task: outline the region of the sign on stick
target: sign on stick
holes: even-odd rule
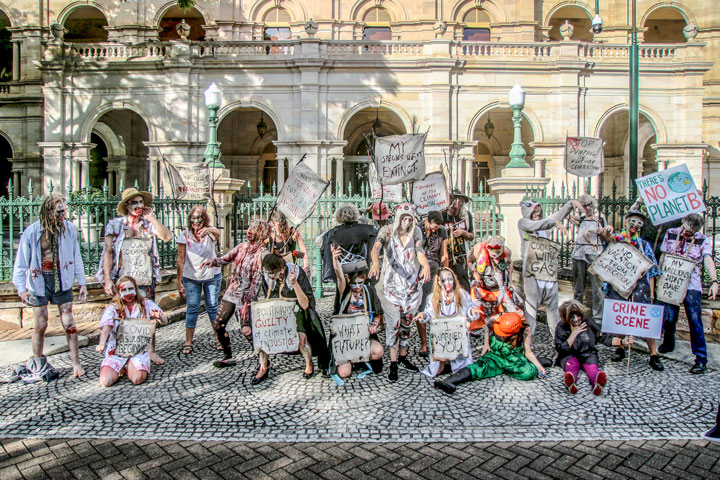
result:
[[[427,175],[422,179],[413,183],[412,194],[412,201],[416,206],[418,215],[426,215],[433,210],[441,212],[445,210],[449,207],[449,198],[445,178],[442,172],[434,172]]]
[[[660,225],[683,217],[691,213],[705,212],[705,205],[702,198],[695,185],[686,164],[676,166],[635,180],[646,207],[647,212],[653,225]]]
[[[282,299],[271,299],[251,303],[251,310],[254,353],[264,352],[268,354],[273,354],[298,351],[299,345],[295,312],[296,302]]]
[[[458,356],[469,357],[469,345],[467,329],[467,321],[465,316],[459,315],[460,316],[446,317],[441,316],[433,318],[430,323],[430,333],[432,341],[432,354],[434,359],[438,361],[455,360]]]
[[[276,209],[284,213],[290,223],[298,226],[311,214],[317,202],[329,185],[329,182],[323,179],[303,162],[299,162],[290,173],[278,196]]]
[[[377,170],[380,181],[383,185],[392,185],[419,180],[423,178],[425,174],[424,144],[426,136],[422,134],[407,134],[381,137],[376,138],[374,153]]]
[[[612,242],[596,259],[587,270],[612,286],[615,291],[625,298],[628,298],[634,289],[638,281],[654,264],[639,250],[627,242]]]
[[[184,162],[175,162],[165,161],[166,169],[166,174],[174,191],[174,195],[176,199],[197,200],[210,198],[211,194],[211,184],[209,171],[208,167],[194,163]]]
[[[637,303],[620,300],[605,299],[602,324],[602,332],[619,335],[630,335],[645,338],[660,338],[662,329],[664,307],[660,305]]]
[[[119,276],[129,276],[133,278],[139,286],[144,286],[151,285],[153,272],[151,261],[152,238],[142,237],[124,237],[120,248],[122,265]]]
[[[660,267],[662,274],[656,278],[655,287],[656,296],[658,300],[674,305],[681,305],[686,296],[693,272],[696,266],[695,262],[676,255],[667,254],[663,254],[660,263]]]
[[[332,350],[336,365],[341,365],[348,362],[365,362],[370,360],[369,316],[365,313],[357,313],[353,314],[337,315],[332,317],[331,328],[331,342]]]
[[[587,137],[567,137],[565,151],[565,168],[568,173],[576,175],[580,177],[590,177],[598,175],[604,171],[604,159],[603,140],[599,138]]]
[[[379,182],[375,165],[371,162],[369,165],[369,176],[372,193],[372,198],[377,199],[382,198],[384,202],[393,202],[398,203],[402,202],[402,186],[401,184],[385,186],[381,186]]]
[[[155,330],[155,321],[143,318],[124,318],[119,323],[116,338],[116,346],[114,354],[123,357],[131,357],[135,355],[146,353],[150,347],[151,339]]]
[[[530,236],[527,246],[527,253],[526,272],[538,280],[549,281],[557,281],[557,272],[560,262],[560,246],[556,243],[548,239],[537,236]]]

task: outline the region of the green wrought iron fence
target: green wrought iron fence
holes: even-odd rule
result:
[[[106,185],[101,189],[86,188],[70,193],[68,200],[69,219],[78,229],[78,238],[86,274],[94,275],[99,267],[107,221],[118,216],[116,208],[120,196],[110,196]],[[11,280],[14,261],[21,234],[27,226],[37,220],[43,198],[42,194],[34,195],[35,186],[30,181],[27,197],[15,197],[14,188],[11,181],[8,186],[8,196],[0,198],[0,244],[2,248],[0,255],[0,280],[5,281]],[[205,201],[189,200],[176,200],[165,196],[162,188],[153,201],[153,209],[158,220],[175,234],[187,225],[187,214],[194,205],[204,205]],[[176,267],[177,250],[174,236],[170,242],[158,241],[159,260],[161,268],[172,269]],[[50,183],[47,190],[54,191],[54,186]]]
[[[327,192],[320,198],[312,215],[299,229],[309,254],[311,267],[311,275],[317,298],[322,295],[323,286],[321,278],[321,261],[320,248],[315,241],[319,235],[335,226],[334,213],[339,205],[349,203],[356,205],[362,214],[374,202],[367,184],[362,184],[359,193],[353,193],[350,187],[345,195],[334,195]],[[248,192],[235,197],[232,216],[232,238],[236,244],[243,241],[245,232],[250,222],[256,218],[266,219],[275,204],[277,197],[276,187],[273,185],[267,194],[261,183],[259,194],[252,194],[248,184]],[[476,241],[497,234],[501,217],[498,211],[495,197],[491,195],[480,195],[472,194],[471,199],[471,209],[474,220],[474,230]],[[388,202],[388,206],[391,210],[395,204]]]

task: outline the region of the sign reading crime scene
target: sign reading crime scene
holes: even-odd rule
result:
[[[370,360],[370,340],[369,325],[370,321],[367,313],[336,315],[332,317],[331,326],[331,344],[333,355],[336,365],[341,365],[348,362],[365,362]]]
[[[596,259],[587,270],[592,274],[596,275],[612,286],[615,291],[625,298],[628,298],[634,289],[639,279],[654,265],[645,255],[628,242],[612,242]]]
[[[296,302],[282,299],[270,299],[251,303],[251,312],[254,353],[264,352],[268,354],[273,354],[298,351],[299,345],[295,312]]]
[[[598,175],[604,171],[604,159],[603,140],[599,138],[587,137],[567,137],[565,149],[565,168],[568,173],[581,177],[590,177]]]
[[[433,210],[441,212],[445,210],[449,207],[449,198],[445,178],[442,172],[434,172],[426,175],[423,179],[413,183],[412,192],[412,201],[416,206],[418,215],[426,215]]]
[[[557,243],[545,238],[531,235],[528,241],[527,250],[526,273],[534,277],[538,280],[549,281],[557,281],[557,271],[560,264],[560,247]]]
[[[144,318],[124,318],[119,323],[116,338],[116,346],[114,354],[121,357],[131,357],[135,355],[146,353],[150,347],[151,339],[155,331],[155,321]]]
[[[630,335],[642,338],[660,338],[662,329],[664,307],[659,305],[637,303],[620,300],[604,299],[604,305],[603,316],[601,329],[603,333],[622,335]]]
[[[678,166],[645,176],[636,180],[636,184],[643,199],[649,216],[653,225],[657,226],[683,217],[691,213],[705,212],[705,204],[694,183],[686,164]]]
[[[144,237],[125,237],[120,247],[121,252],[120,257],[122,262],[119,276],[129,276],[133,278],[139,286],[144,286],[151,285],[153,272],[150,253],[152,248],[152,238]]]
[[[329,182],[323,179],[308,166],[303,162],[299,162],[290,173],[282,188],[277,200],[276,208],[283,213],[291,223],[298,227],[311,213],[317,202],[329,185]]]
[[[455,360],[458,356],[469,357],[469,353],[470,349],[467,330],[467,321],[465,316],[459,315],[458,316],[448,317],[439,316],[432,319],[430,323],[430,332],[432,343],[432,353],[434,360],[438,361]]]
[[[675,255],[667,254],[663,254],[660,263],[660,267],[662,274],[656,278],[655,285],[656,298],[663,302],[674,305],[681,305],[686,295],[696,263],[686,258]]]
[[[383,185],[382,188],[379,182],[375,165],[371,162],[369,165],[369,178],[372,191],[372,198],[377,199],[383,198],[383,202],[393,202],[398,203],[402,202],[402,184],[392,185]]]
[[[375,162],[379,179],[383,185],[391,185],[420,180],[425,176],[425,161],[424,150],[425,134],[408,134],[404,135],[395,135],[376,138],[374,153],[375,153]]]

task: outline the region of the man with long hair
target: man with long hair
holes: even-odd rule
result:
[[[43,354],[44,346],[44,338],[48,322],[48,304],[57,305],[73,360],[73,377],[81,377],[85,372],[78,357],[78,334],[72,312],[73,293],[72,289],[76,279],[80,287],[78,301],[83,304],[87,297],[83,262],[80,253],[76,227],[67,220],[67,205],[65,200],[60,194],[50,193],[43,200],[39,215],[39,219],[27,227],[21,237],[14,265],[13,282],[23,303],[33,307],[35,326],[32,339],[33,356],[28,360],[27,367],[31,375],[22,379],[26,382],[48,380],[58,376]]]

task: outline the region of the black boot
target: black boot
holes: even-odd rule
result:
[[[370,362],[369,362],[374,374],[379,374],[382,372],[383,368],[383,362],[382,358],[377,360],[370,360]]]
[[[462,383],[472,380],[472,376],[470,371],[467,367],[463,367],[454,374],[444,380],[436,379],[434,383],[434,387],[440,389],[449,394],[453,394],[456,390],[456,386]]]
[[[708,431],[703,434],[704,439],[711,442],[720,443],[720,403],[718,406],[718,412],[716,418],[716,422],[715,426]]]
[[[611,356],[611,361],[616,362],[622,361],[625,357],[626,356],[625,349],[621,347],[617,347],[615,353]]]

